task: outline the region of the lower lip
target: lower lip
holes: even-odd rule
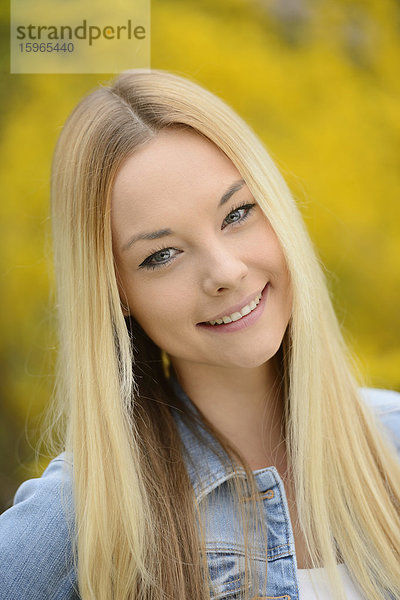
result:
[[[256,308],[247,315],[236,321],[227,324],[213,325],[202,323],[198,324],[198,326],[208,331],[211,331],[217,333],[228,333],[237,331],[248,327],[257,321],[263,313],[266,302],[269,285],[269,283],[267,283],[262,292],[261,298]]]

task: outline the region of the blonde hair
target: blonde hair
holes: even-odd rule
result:
[[[278,354],[285,400],[284,424],[289,464],[293,473],[297,509],[313,566],[325,565],[338,599],[343,592],[336,566],[339,555],[368,600],[400,596],[400,467],[394,451],[360,397],[351,358],[342,337],[320,265],[290,191],[268,153],[253,131],[225,102],[192,81],[166,71],[137,69],[123,72],[108,86],[99,86],[76,106],[62,130],[55,151],[52,169],[52,216],[60,344],[57,372],[57,398],[67,422],[64,446],[73,458],[78,581],[82,600],[110,600],[180,598],[201,600],[211,597],[203,538],[196,523],[200,516],[184,461],[184,452],[170,408],[176,406],[196,433],[196,423],[172,391],[164,374],[160,351],[134,320],[124,319],[112,249],[110,203],[113,181],[123,161],[165,127],[190,127],[221,148],[241,174],[278,237],[290,271],[293,293],[293,313]],[[203,416],[203,423],[230,458],[232,468],[243,467],[252,491],[254,484],[249,466]],[[235,483],[231,493],[245,493],[246,489]]]

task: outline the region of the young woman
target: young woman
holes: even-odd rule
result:
[[[78,104],[64,126],[55,151],[52,174],[52,212],[60,340],[55,428],[64,433],[63,453],[53,460],[41,478],[23,483],[11,508],[0,517],[1,553],[0,597],[9,599],[156,600],[345,598],[375,600],[400,599],[400,393],[360,388],[334,313],[321,268],[294,201],[282,177],[253,131],[221,100],[193,82],[162,70],[124,72],[109,86],[100,86]]]

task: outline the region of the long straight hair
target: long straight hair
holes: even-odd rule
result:
[[[226,103],[193,81],[165,71],[136,69],[123,72],[109,85],[101,85],[83,99],[69,116],[57,142],[52,167],[51,201],[59,333],[56,395],[60,413],[66,416],[64,447],[73,456],[76,556],[80,595],[83,600],[209,599],[211,582],[208,574],[202,522],[184,460],[184,449],[171,411],[178,409],[197,436],[200,425],[174,394],[163,371],[160,350],[133,319],[123,317],[118,276],[113,257],[110,217],[113,182],[124,160],[163,129],[173,127],[190,128],[218,146],[238,169],[280,241],[290,274],[293,293],[293,312],[278,355],[284,399],[284,430],[298,513],[313,566],[325,566],[338,599],[344,596],[336,564],[340,556],[367,599],[400,598],[400,467],[394,449],[359,396],[359,380],[335,316],[324,275],[293,197],[279,171],[255,133]],[[251,470],[243,459],[200,413],[201,424],[215,437],[235,473],[243,468],[251,491],[255,489]],[[232,494],[237,499],[246,492],[242,477],[233,477]],[[243,598],[250,598],[249,586],[244,585]]]

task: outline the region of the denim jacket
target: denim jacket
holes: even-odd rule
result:
[[[41,477],[24,482],[17,491],[13,505],[0,516],[0,600],[78,600],[77,581],[73,564],[70,538],[73,530],[72,463],[64,453],[51,461]],[[187,454],[185,461],[198,503],[207,496],[209,501],[209,510],[205,528],[208,566],[213,587],[212,596],[214,600],[236,600],[245,586],[243,558],[244,554],[228,494],[227,481],[232,475],[213,452],[201,445],[176,413],[175,418]],[[283,483],[275,467],[271,466],[254,471],[257,486],[260,492],[268,533],[268,546],[266,550],[262,537],[255,539],[256,557],[259,573],[259,588],[251,591],[256,598],[269,598],[283,600],[299,600],[299,592],[294,537]],[[375,411],[388,436],[394,443],[400,458],[400,393],[363,387],[361,391],[364,399]],[[176,380],[172,378],[171,382],[177,394],[193,408],[189,399]],[[265,582],[265,561],[268,561],[268,583]]]

